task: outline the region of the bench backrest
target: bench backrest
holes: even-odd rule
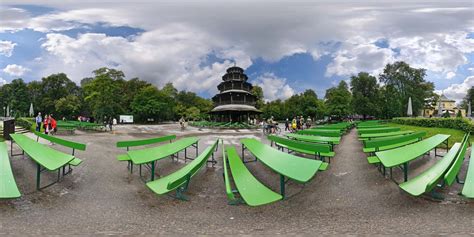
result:
[[[38,138],[40,137],[53,143],[61,145],[67,147],[77,150],[85,151],[86,149],[86,145],[81,143],[65,140],[60,138],[51,136],[35,131],[35,136],[36,134]]]
[[[127,147],[142,146],[147,145],[169,141],[176,139],[176,135],[166,135],[168,136],[164,136],[155,138],[139,140],[121,141],[117,142],[116,146],[120,148]]]
[[[425,135],[426,137],[426,132],[424,131],[420,131],[422,132],[418,132],[410,134],[397,136],[380,138],[379,139],[365,140],[364,143],[364,147],[367,148],[376,148],[384,146],[392,145],[407,142],[413,140],[421,140]]]
[[[213,144],[207,148],[197,157],[194,160],[184,167],[184,169],[178,171],[178,172],[182,172],[182,176],[179,178],[173,181],[168,183],[167,187],[169,190],[173,190],[178,188],[187,183],[207,162],[208,158],[216,151],[218,144],[219,140],[216,140]]]
[[[279,144],[299,149],[302,149],[317,152],[329,152],[333,151],[331,150],[332,146],[328,144],[318,143],[311,143],[290,139],[288,139],[281,137],[273,135],[269,135],[267,138],[271,141]]]
[[[227,198],[230,200],[234,200],[235,198],[234,194],[233,193],[230,181],[228,166],[228,160],[226,156],[226,149],[224,143],[222,143],[222,147],[223,163],[223,173],[226,191]]]
[[[444,176],[444,178],[445,184],[450,185],[453,183],[461,168],[463,161],[464,160],[467,148],[469,145],[469,134],[465,134],[465,135],[462,141],[462,146],[455,159],[451,166]]]

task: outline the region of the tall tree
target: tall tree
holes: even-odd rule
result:
[[[56,101],[67,96],[72,94],[77,96],[79,93],[79,89],[76,84],[69,79],[66,74],[62,73],[54,74],[49,76],[42,79],[41,84],[42,90],[41,99],[41,103],[40,108],[46,113],[51,113],[55,112]]]
[[[251,91],[252,95],[254,95],[256,98],[256,102],[255,106],[257,109],[261,109],[264,105],[264,97],[263,90],[260,86],[254,85]]]
[[[377,103],[379,99],[379,86],[375,77],[370,75],[365,72],[361,72],[356,76],[352,76],[350,84],[351,84],[352,100],[352,104],[353,112],[357,114],[362,115],[364,120],[366,119],[367,115],[376,116],[380,114],[379,107]]]
[[[390,90],[391,96],[395,96],[395,98],[385,100],[392,103],[386,106],[392,106],[396,112],[396,116],[405,116],[407,111],[407,104],[410,96],[412,99],[412,106],[414,114],[417,115],[424,107],[426,99],[432,96],[434,92],[434,84],[430,82],[425,81],[426,71],[425,69],[419,69],[410,67],[406,62],[396,62],[392,64],[387,64],[383,71],[379,77],[380,81],[386,85],[388,90]],[[395,104],[394,100],[398,101]]]
[[[150,118],[151,118],[157,121],[161,121],[167,119],[169,119],[173,112],[173,107],[168,105],[174,100],[162,91],[158,90],[155,86],[150,85],[141,89],[134,99],[131,106],[133,110],[134,115],[137,116],[137,121],[145,121]]]
[[[351,94],[345,81],[341,81],[337,87],[329,88],[326,92],[325,98],[326,98],[325,105],[326,103],[327,111],[328,115],[333,116],[340,119],[351,114]]]

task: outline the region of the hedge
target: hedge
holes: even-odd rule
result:
[[[474,124],[471,120],[464,118],[393,118],[391,122],[404,125],[409,125],[425,127],[431,127],[448,128],[460,130],[465,132],[469,132],[469,133],[474,131]]]
[[[31,121],[27,118],[18,118],[15,122],[16,126],[19,126],[25,129],[32,131],[33,129],[33,125],[34,125],[33,121]]]

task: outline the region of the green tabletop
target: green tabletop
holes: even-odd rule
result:
[[[380,128],[368,128],[358,129],[358,133],[360,134],[375,133],[383,133],[399,131],[402,130],[398,127],[384,127]]]
[[[359,138],[365,139],[366,138],[371,138],[388,137],[402,135],[414,133],[415,132],[410,130],[407,130],[403,131],[388,132],[382,133],[365,133],[360,135]]]
[[[323,142],[333,144],[339,144],[340,140],[340,137],[331,137],[319,136],[305,135],[290,133],[284,135],[290,138],[293,138],[297,140],[308,142]]]
[[[174,142],[163,145],[157,147],[147,148],[139,150],[128,151],[128,155],[134,164],[145,164],[154,161],[162,159],[177,153],[182,150],[198,142],[200,138],[194,137],[183,138],[178,140]]]
[[[36,162],[50,171],[56,170],[62,167],[70,162],[74,159],[74,156],[60,152],[49,147],[39,143],[34,140],[29,138],[22,134],[11,134],[12,139],[18,144],[18,146]]]
[[[415,143],[401,147],[395,149],[377,152],[375,153],[385,167],[394,167],[406,163],[419,157],[433,149],[448,139],[451,135],[438,134],[431,137]]]
[[[304,183],[309,181],[316,173],[322,164],[323,162],[319,160],[314,160],[295,156],[275,149],[254,139],[242,139],[241,142],[256,158],[276,172],[284,176],[296,181]]]

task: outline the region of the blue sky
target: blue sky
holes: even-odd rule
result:
[[[234,64],[243,67],[253,83],[262,86],[267,100],[284,99],[308,89],[315,90],[323,98],[325,90],[361,71],[366,71],[377,76],[387,63],[403,60],[414,66],[427,69],[427,80],[434,82],[437,91],[457,100],[461,100],[467,88],[474,85],[474,33],[473,4],[469,2],[435,3],[421,1],[416,3],[383,3],[338,1],[332,5],[325,2],[299,2],[295,3],[282,1],[270,4],[264,0],[243,4],[236,2],[222,3],[215,1],[167,2],[158,1],[122,2],[112,5],[107,2],[75,2],[66,5],[61,1],[6,1],[0,2],[0,83],[7,83],[16,78],[22,78],[27,81],[38,80],[53,73],[64,72],[76,82],[91,75],[92,70],[105,66],[123,70],[128,78],[137,77],[160,86],[172,81],[177,88],[193,91],[204,97],[212,97],[226,68]]]

